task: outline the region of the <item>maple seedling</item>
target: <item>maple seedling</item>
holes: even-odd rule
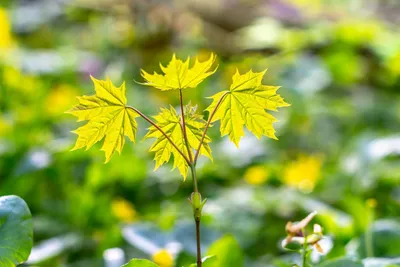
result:
[[[230,140],[238,147],[240,140],[244,135],[244,126],[258,138],[265,136],[276,139],[273,123],[278,120],[266,111],[277,111],[277,108],[289,106],[277,92],[280,87],[263,85],[262,80],[267,70],[260,72],[249,71],[244,74],[240,74],[238,69],[232,78],[232,83],[228,90],[222,91],[211,96],[212,102],[206,110],[208,114],[208,119],[204,120],[202,115],[197,113],[196,107],[190,104],[184,105],[183,92],[191,88],[195,88],[205,79],[216,72],[217,67],[213,67],[216,57],[213,53],[208,60],[201,62],[197,59],[191,67],[189,57],[184,62],[173,55],[172,59],[166,67],[160,64],[162,74],[154,73],[150,74],[142,69],[141,74],[145,81],[139,84],[152,87],[162,91],[177,91],[180,102],[180,114],[172,106],[163,109],[153,118],[148,117],[136,108],[127,105],[125,82],[119,87],[114,86],[108,78],[104,81],[92,78],[96,95],[77,97],[80,103],[67,112],[77,117],[79,121],[87,121],[86,124],[74,131],[78,136],[75,146],[72,150],[83,148],[88,149],[104,138],[102,149],[105,153],[107,163],[116,151],[120,153],[125,143],[125,135],[130,141],[135,142],[137,127],[136,118],[141,117],[151,125],[145,138],[155,138],[154,142],[150,148],[150,152],[154,152],[155,169],[168,162],[173,158],[173,169],[177,168],[185,181],[190,167],[192,176],[194,191],[190,199],[194,214],[196,225],[197,253],[197,266],[202,266],[200,244],[200,229],[201,213],[206,200],[202,200],[198,187],[196,175],[196,164],[200,155],[213,159],[210,146],[211,138],[206,134],[212,122],[220,121],[220,130],[221,136],[228,135]]]

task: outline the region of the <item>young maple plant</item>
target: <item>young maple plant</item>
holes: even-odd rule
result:
[[[200,63],[197,58],[191,67],[189,57],[184,62],[173,55],[172,59],[166,67],[160,64],[162,74],[154,73],[150,74],[142,69],[141,74],[145,81],[140,84],[164,91],[177,91],[177,96],[180,100],[180,113],[172,107],[164,108],[153,118],[148,117],[136,108],[127,104],[125,82],[119,87],[114,86],[108,78],[104,81],[91,77],[94,83],[95,95],[78,97],[80,103],[67,112],[77,117],[79,121],[87,121],[87,123],[73,132],[79,135],[73,150],[86,147],[88,149],[98,142],[104,139],[101,150],[105,152],[106,163],[110,160],[115,151],[121,152],[125,142],[125,135],[130,141],[135,142],[137,127],[136,118],[141,117],[151,125],[145,138],[155,138],[154,142],[150,149],[155,155],[155,169],[170,161],[173,155],[173,169],[177,168],[185,181],[190,168],[193,183],[194,191],[189,199],[192,205],[196,227],[197,253],[197,267],[202,265],[200,245],[200,224],[202,213],[202,209],[205,203],[199,191],[196,175],[196,164],[200,155],[213,159],[209,144],[211,140],[207,132],[212,123],[220,120],[220,128],[221,136],[228,135],[230,140],[237,146],[244,135],[244,126],[258,138],[265,136],[276,139],[273,123],[278,120],[266,111],[277,111],[277,108],[289,106],[277,92],[280,87],[263,85],[262,80],[267,70],[260,72],[249,71],[241,75],[238,70],[232,77],[232,83],[228,89],[211,96],[212,102],[206,110],[208,114],[208,119],[204,120],[202,115],[198,114],[195,107],[189,104],[184,105],[183,91],[196,87],[205,79],[216,72],[217,67],[213,67],[216,56],[211,54],[210,59]]]

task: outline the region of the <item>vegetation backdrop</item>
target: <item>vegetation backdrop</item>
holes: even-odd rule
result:
[[[314,263],[344,256],[362,261],[365,266],[398,266],[400,254],[400,43],[399,20],[400,4],[395,1],[261,0],[146,1],[108,0],[2,0],[0,6],[0,195],[17,195],[25,199],[33,215],[34,247],[26,266],[62,267],[119,266],[134,257],[151,259],[163,267],[188,266],[195,261],[195,235],[191,208],[187,200],[193,190],[190,177],[184,182],[178,170],[170,171],[170,166],[162,166],[154,171],[153,153],[147,153],[152,141],[143,139],[149,126],[140,120],[136,145],[127,142],[122,152],[105,165],[99,143],[95,149],[70,151],[77,136],[69,132],[80,126],[66,111],[78,103],[76,96],[94,94],[90,75],[102,80],[108,77],[116,86],[126,81],[128,102],[150,116],[156,115],[161,107],[180,107],[175,93],[163,92],[134,82],[144,82],[139,70],[159,71],[159,62],[166,66],[174,52],[180,58],[198,56],[202,62],[215,53],[219,71],[205,80],[194,90],[184,92],[201,113],[213,101],[205,97],[227,89],[237,68],[240,72],[268,70],[264,78],[264,84],[280,86],[279,92],[291,106],[272,113],[280,121],[274,124],[278,141],[264,137],[259,140],[247,131],[238,148],[226,138],[220,138],[219,122],[215,122],[209,133],[214,162],[200,157],[198,165],[199,188],[208,201],[203,210],[202,246],[205,255],[219,254],[232,260],[231,267],[286,266],[300,262],[300,255],[282,249],[281,242],[286,236],[285,226],[288,221],[298,221],[314,210],[319,212],[314,221],[322,226],[324,238],[320,243],[324,253],[313,251],[311,257]]]

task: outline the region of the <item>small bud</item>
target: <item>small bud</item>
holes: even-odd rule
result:
[[[189,201],[192,205],[194,216],[196,220],[200,220],[201,216],[202,210],[207,200],[207,199],[202,200],[201,194],[198,192],[193,192]]]
[[[196,192],[193,192],[191,196],[191,201],[193,208],[198,209],[201,207],[202,198],[200,193]]]

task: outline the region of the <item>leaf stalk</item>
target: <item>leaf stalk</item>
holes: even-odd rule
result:
[[[182,88],[179,91],[180,104],[181,112],[181,126],[185,144],[188,152],[189,158],[189,166],[191,170],[194,192],[190,201],[193,208],[193,213],[196,226],[196,241],[197,267],[202,267],[201,250],[201,242],[200,229],[202,212],[202,208],[206,202],[201,203],[201,195],[198,190],[198,184],[197,180],[196,173],[195,163],[192,157],[192,151],[188,139],[186,130],[185,115],[184,110],[183,99]],[[200,199],[193,199],[195,195],[200,198]],[[204,136],[201,141],[202,143],[204,140]]]
[[[204,130],[198,147],[193,161],[194,165],[196,165],[199,154],[204,141],[206,135],[212,120],[218,109],[225,97],[225,96],[230,92],[228,91],[222,95],[214,109],[210,115],[208,119]]]
[[[189,165],[193,163],[192,152],[189,145],[186,128],[185,118],[183,102],[183,98],[182,89],[180,89],[179,92],[180,103],[181,113],[181,126],[184,138],[184,140],[187,150],[189,157],[190,163]]]
[[[183,157],[188,164],[191,165],[191,160],[185,155],[183,151],[181,151],[168,135],[155,123],[148,117],[142,113],[142,112],[135,108],[131,106],[127,106],[125,107],[131,109],[134,111],[149,123],[162,133],[171,144]]]
[[[302,253],[302,267],[308,267],[307,261],[308,257],[308,247],[307,236],[305,230],[306,229],[302,229],[302,235],[304,236],[304,240],[302,252],[301,255]]]

